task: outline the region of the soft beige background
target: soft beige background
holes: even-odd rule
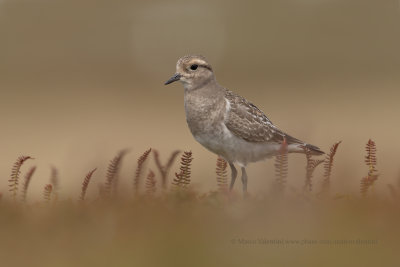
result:
[[[131,148],[131,153],[126,157],[122,171],[125,175],[123,182],[130,186],[136,159],[148,146],[159,149],[164,160],[173,149],[192,150],[194,154],[193,181],[204,191],[215,187],[214,171],[215,157],[195,142],[186,126],[183,105],[183,90],[179,83],[164,87],[163,82],[174,73],[176,60],[185,54],[200,53],[206,56],[213,65],[218,79],[221,84],[248,98],[267,114],[272,121],[290,134],[328,150],[333,141],[343,140],[336,159],[333,178],[334,191],[346,192],[357,191],[359,181],[366,171],[363,162],[365,142],[370,138],[376,141],[378,148],[378,170],[382,173],[377,187],[385,193],[387,183],[395,182],[400,173],[399,113],[400,57],[400,13],[398,0],[371,1],[340,0],[234,1],[76,1],[2,0],[0,4],[0,177],[0,191],[6,194],[11,165],[20,154],[33,155],[36,159],[25,166],[38,165],[38,171],[32,181],[30,197],[39,196],[49,177],[51,164],[59,169],[63,196],[77,197],[84,173],[95,167],[100,168],[93,179],[94,185],[103,181],[108,160],[120,149]],[[249,191],[253,193],[265,192],[273,178],[273,162],[252,164],[249,168]],[[298,187],[303,184],[304,157],[295,155],[290,158],[289,184]],[[315,178],[317,184],[321,179],[319,171]],[[93,185],[92,194],[98,189]]]

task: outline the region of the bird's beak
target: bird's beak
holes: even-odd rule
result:
[[[181,76],[179,73],[177,73],[173,75],[170,79],[165,82],[165,85],[167,85],[176,81],[180,80]]]

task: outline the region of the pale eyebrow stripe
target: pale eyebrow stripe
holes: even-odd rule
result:
[[[198,66],[203,67],[211,71],[212,71],[212,70],[211,66],[202,64],[201,64]]]

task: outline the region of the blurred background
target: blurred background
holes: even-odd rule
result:
[[[293,136],[319,146],[326,152],[335,141],[344,141],[338,151],[332,178],[334,191],[357,192],[360,179],[368,172],[364,164],[364,146],[370,137],[376,142],[380,177],[376,188],[386,193],[386,183],[394,183],[400,175],[399,115],[400,111],[400,10],[398,0],[324,0],[218,1],[126,1],[0,0],[0,177],[0,192],[6,193],[8,180],[13,162],[21,154],[36,157],[28,165],[38,165],[37,174],[33,177],[29,198],[40,196],[43,187],[49,180],[52,165],[58,168],[63,196],[76,198],[83,178],[90,169],[100,168],[93,179],[94,184],[104,181],[108,161],[121,149],[130,148],[131,152],[124,160],[124,183],[131,184],[137,157],[149,147],[159,150],[164,161],[174,149],[194,151],[193,181],[200,190],[207,191],[216,187],[214,170],[216,157],[196,143],[186,125],[183,103],[183,88],[179,83],[166,87],[162,84],[174,73],[177,59],[185,54],[204,54],[212,64],[219,83],[252,101],[279,127]],[[249,165],[249,191],[254,194],[266,192],[274,178],[272,160]],[[290,155],[289,184],[297,189],[303,184],[305,158],[300,155]],[[321,181],[320,173],[315,175],[316,184]]]

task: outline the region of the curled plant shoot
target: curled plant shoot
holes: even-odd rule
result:
[[[92,170],[85,176],[82,186],[81,193],[79,199],[80,201],[84,201],[85,199],[86,194],[89,184],[94,172],[98,169],[96,168]]]
[[[16,201],[18,189],[19,179],[21,171],[20,171],[22,166],[26,160],[31,159],[33,159],[29,156],[20,156],[16,161],[13,166],[11,173],[11,178],[8,180],[9,184],[9,190],[14,201]]]
[[[146,150],[139,158],[137,161],[137,167],[135,172],[134,183],[134,190],[136,195],[139,193],[139,189],[141,174],[143,170],[144,166],[144,164],[146,161],[151,151],[151,147],[150,149]]]

